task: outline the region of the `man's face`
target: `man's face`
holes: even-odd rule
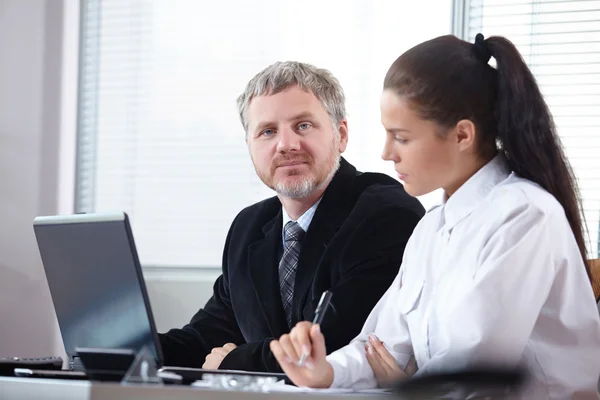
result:
[[[338,168],[341,154],[346,148],[348,136],[346,120],[335,126],[319,100],[310,92],[306,92],[295,85],[275,95],[259,96],[252,99],[247,111],[248,123],[247,141],[250,153],[256,172],[262,181],[281,196],[298,199],[310,196],[313,192],[328,184]]]

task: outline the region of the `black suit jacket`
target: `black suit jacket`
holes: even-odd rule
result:
[[[359,333],[366,318],[397,275],[406,243],[425,210],[417,200],[408,195],[397,181],[383,174],[357,172],[354,167],[342,159],[340,167],[325,192],[302,242],[297,270],[292,310],[292,324],[304,320],[312,320],[316,306],[323,291],[330,289],[333,293],[332,302],[321,326],[329,353],[347,344]],[[224,247],[222,274],[215,283],[213,296],[185,327],[159,335],[166,365],[201,367],[211,350],[230,342],[239,346],[227,355],[220,366],[221,369],[277,372],[281,371],[269,348],[270,341],[290,331],[284,313],[279,289],[278,264],[282,251],[282,205],[276,196],[253,205],[241,211],[232,224]]]

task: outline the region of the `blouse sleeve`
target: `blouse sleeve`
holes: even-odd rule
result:
[[[413,353],[407,324],[397,306],[403,272],[402,269],[388,290],[372,311],[366,321],[360,334],[348,345],[329,355],[327,359],[334,369],[334,380],[331,387],[342,388],[367,389],[377,387],[377,382],[373,372],[366,358],[364,346],[368,339],[368,335],[373,333],[382,339],[398,363],[405,366]],[[390,340],[383,339],[390,338]]]

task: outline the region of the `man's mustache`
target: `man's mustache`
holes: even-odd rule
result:
[[[274,167],[278,167],[294,163],[308,163],[311,161],[310,157],[306,156],[295,156],[293,157],[279,157],[274,160],[272,164]]]

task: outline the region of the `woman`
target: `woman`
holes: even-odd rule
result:
[[[548,109],[534,78],[512,43],[505,38],[477,36],[475,45],[447,35],[420,44],[400,56],[388,71],[381,100],[382,123],[388,135],[382,158],[392,161],[408,193],[418,196],[442,187],[446,195],[443,204],[430,210],[416,228],[406,248],[400,274],[368,318],[361,333],[352,343],[326,357],[325,343],[318,326],[303,322],[270,346],[284,371],[298,386],[371,388],[406,376],[414,357],[418,375],[485,364],[499,366],[523,365],[529,370],[531,383],[523,398],[564,399],[582,392],[594,391],[600,374],[600,321],[585,262],[585,246],[575,180],[561,147]],[[310,355],[302,367],[297,364],[302,354]],[[498,67],[487,64],[492,56]]]

